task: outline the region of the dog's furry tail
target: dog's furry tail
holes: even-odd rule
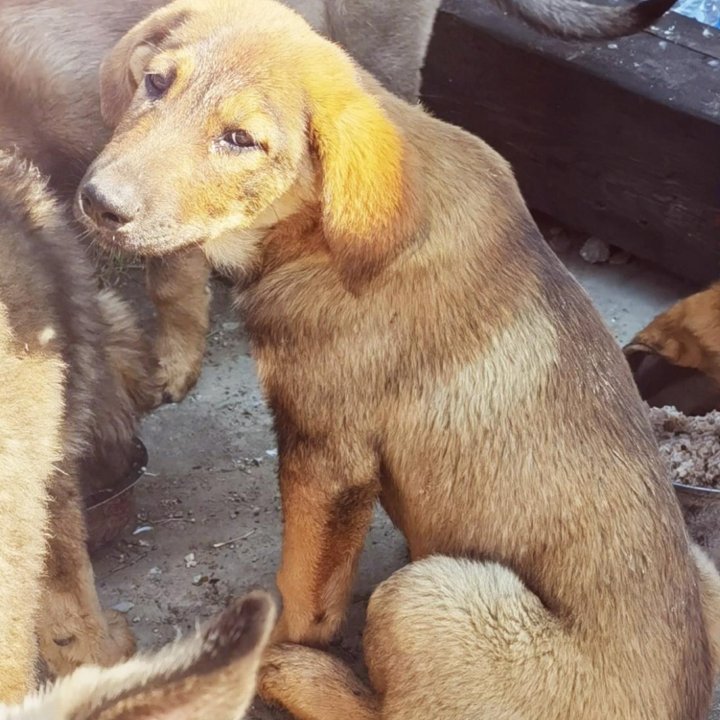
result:
[[[700,583],[700,589],[704,618],[709,640],[714,672],[716,676],[720,673],[720,575],[715,565],[708,555],[699,546],[692,544],[692,550],[698,571]]]
[[[271,647],[264,656],[259,691],[264,700],[283,707],[300,720],[380,720],[381,716],[379,699],[342,661],[322,651],[298,645],[285,644]]]
[[[577,0],[494,0],[497,5],[512,15],[517,16],[532,27],[548,34],[570,40],[610,39],[633,34],[643,29],[656,21],[675,4],[676,0],[644,0],[632,5],[612,5],[598,4]]]

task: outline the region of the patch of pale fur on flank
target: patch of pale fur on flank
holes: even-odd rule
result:
[[[548,316],[537,308],[532,301],[517,308],[513,320],[498,328],[482,351],[481,361],[475,359],[455,369],[449,381],[434,383],[430,395],[419,400],[422,407],[445,408],[449,398],[464,398],[463,403],[455,403],[454,412],[448,414],[446,422],[451,423],[449,430],[462,435],[475,431],[478,417],[489,427],[496,418],[502,418],[525,407],[536,398],[556,366],[558,359],[557,331]],[[479,392],[479,388],[493,388],[493,392]],[[402,414],[413,416],[410,410]],[[512,366],[512,374],[507,371]]]

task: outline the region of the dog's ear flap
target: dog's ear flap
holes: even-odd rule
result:
[[[104,121],[111,128],[116,127],[130,103],[148,64],[164,40],[188,18],[190,11],[186,0],[180,0],[158,10],[136,25],[125,34],[110,51],[101,63],[100,72],[100,90],[101,112]]]
[[[322,39],[322,47],[315,55],[316,65],[304,80],[309,102],[311,144],[319,160],[322,186],[321,197],[323,232],[331,254],[346,285],[352,291],[357,291],[410,242],[416,231],[416,204],[411,179],[411,167],[405,142],[398,127],[391,121],[375,98],[361,87],[356,66],[339,48]]]
[[[234,602],[193,637],[166,648],[153,657],[141,661],[131,660],[126,664],[103,670],[99,680],[93,683],[93,692],[105,698],[75,699],[84,709],[72,715],[72,720],[197,720],[204,718],[215,720],[237,720],[243,717],[255,694],[258,669],[274,623],[275,607],[269,596],[261,592],[254,592]]]

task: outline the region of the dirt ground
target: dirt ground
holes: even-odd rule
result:
[[[182,404],[163,407],[145,420],[141,433],[151,455],[147,473],[136,490],[138,518],[120,541],[102,551],[96,558],[97,579],[104,605],[126,612],[142,648],[158,647],[221,608],[228,597],[258,586],[274,590],[274,573],[279,560],[281,529],[279,494],[276,480],[277,454],[270,419],[259,390],[246,336],[231,306],[228,288],[215,282],[213,322],[204,372],[198,386]],[[589,265],[579,258],[579,245],[564,234],[554,233],[553,244],[592,297],[618,339],[624,343],[651,318],[690,288],[640,263]],[[381,511],[377,512],[366,544],[345,629],[334,650],[361,668],[360,635],[366,602],[374,586],[406,562],[404,542]],[[121,281],[135,298],[143,296],[139,271],[126,272]],[[248,717],[258,720],[286,717],[256,702]]]

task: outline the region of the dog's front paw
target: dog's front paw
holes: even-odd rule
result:
[[[170,350],[165,343],[159,342],[156,351],[158,359],[158,367],[156,380],[162,389],[162,398],[164,403],[181,402],[196,384],[201,373],[203,359],[202,354],[181,351],[176,348]]]
[[[109,610],[104,612],[108,627],[108,636],[102,654],[101,665],[108,666],[113,665],[130,657],[136,652],[136,639],[131,630],[126,618],[122,613],[113,610]]]
[[[79,666],[89,664],[109,667],[130,657],[136,649],[135,639],[124,616],[120,612],[108,611],[101,616],[94,617],[73,613],[71,610],[61,623],[42,624],[38,629],[39,647],[41,655],[52,675],[63,676],[71,673]]]

